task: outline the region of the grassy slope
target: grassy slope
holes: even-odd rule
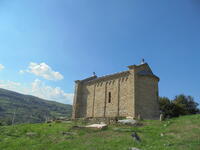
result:
[[[3,150],[69,150],[128,150],[129,147],[136,147],[140,148],[144,150],[200,150],[200,115],[193,115],[191,116],[186,116],[165,121],[161,122],[157,121],[143,121],[144,126],[138,127],[133,127],[114,125],[110,126],[106,129],[102,131],[96,131],[88,129],[70,129],[75,123],[54,123],[50,125],[48,124],[28,124],[12,126],[0,127],[0,149]],[[131,135],[132,131],[136,131],[143,141],[141,143],[137,143],[132,139]],[[37,134],[33,136],[27,136],[26,133],[29,132],[33,132]],[[72,132],[72,135],[63,135],[63,132]],[[159,135],[163,132],[164,136]]]
[[[32,96],[28,95],[24,95],[19,93],[3,89],[0,88],[0,122],[11,122],[13,115],[14,112],[16,112],[15,121],[15,123],[33,123],[44,122],[46,119],[46,117],[51,118],[64,116],[65,117],[69,117],[71,116],[72,106],[51,101],[49,101]]]

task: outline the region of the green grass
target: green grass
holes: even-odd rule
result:
[[[68,123],[36,124],[25,124],[13,126],[6,126],[0,127],[0,150],[127,150],[131,147],[135,147],[140,148],[143,150],[200,150],[200,115],[192,115],[190,116],[185,116],[178,118],[176,118],[161,122],[159,121],[149,121],[151,120],[142,121],[143,126],[137,127],[133,127],[121,125],[110,125],[107,129],[99,131],[100,130],[84,129],[77,129],[71,127],[74,125],[81,123],[74,123],[76,122]],[[134,141],[130,134],[134,131],[138,134],[141,138],[142,142],[138,143]],[[33,135],[26,135],[32,131]],[[162,132],[164,136],[160,136]],[[64,133],[69,133],[71,134],[62,134]]]

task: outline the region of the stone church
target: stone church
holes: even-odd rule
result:
[[[158,85],[159,79],[152,71],[148,64],[143,61],[140,65],[134,65],[128,66],[128,70],[126,71],[100,77],[97,77],[95,74],[91,77],[81,80],[75,81],[75,92],[73,105],[72,119],[81,118],[106,118],[127,117],[131,117],[136,118],[140,117],[144,119],[159,119],[158,89]]]

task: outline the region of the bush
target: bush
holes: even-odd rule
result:
[[[192,96],[186,96],[182,94],[181,95],[175,96],[176,97],[172,100],[166,97],[160,97],[159,100],[160,110],[163,114],[165,118],[168,118],[177,117],[181,115],[185,115],[196,114],[200,112],[200,111],[197,106],[198,106],[198,103],[195,102]]]

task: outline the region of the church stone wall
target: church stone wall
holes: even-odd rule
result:
[[[113,117],[118,116],[118,79],[114,79],[116,80],[110,81],[107,83],[107,91],[106,89],[107,93],[106,91],[107,96],[106,97],[106,109],[105,116],[108,117]],[[109,91],[111,94],[111,100],[110,104],[108,101],[109,97]]]
[[[78,81],[77,83],[76,81],[75,89],[75,93],[76,93],[74,97],[73,106],[72,118],[75,118],[80,117],[80,118],[85,116],[84,113],[85,115],[86,106],[86,102],[88,102],[84,100],[83,101],[82,96],[83,98],[82,93],[83,95],[82,90],[82,84]]]
[[[85,84],[83,91],[84,89],[85,96],[84,101],[87,101],[86,111],[86,115],[84,116],[93,117],[93,104],[94,92],[95,88],[94,85],[92,85],[86,86]]]
[[[133,79],[132,75],[130,75],[124,78],[120,79],[120,93],[119,91],[120,98],[119,109],[120,107],[119,112],[119,116],[126,117],[126,116],[130,116],[134,117],[134,107],[133,103],[134,99],[133,100],[134,96],[133,89],[134,85],[133,81],[132,77]]]
[[[155,119],[159,118],[159,114],[158,97],[158,82],[155,78],[146,76],[138,76],[136,82],[136,107],[136,112],[138,116],[139,114],[142,118],[147,119]]]
[[[87,102],[86,105],[86,112],[85,117],[89,118],[92,117],[108,117],[127,116],[132,116],[134,107],[133,106],[133,94],[132,90],[133,84],[130,76],[126,74],[118,77],[113,78],[92,83],[83,85],[82,90],[82,101]],[[109,97],[109,91],[111,94],[111,100],[110,104],[108,101]]]
[[[104,112],[105,98],[105,83],[98,83],[96,84],[95,85],[95,93],[94,102],[94,106],[93,106],[94,108],[93,117],[102,117],[104,116]]]

